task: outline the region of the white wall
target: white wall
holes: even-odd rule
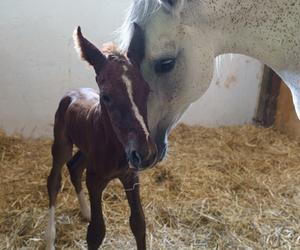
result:
[[[97,44],[112,40],[112,32],[121,24],[125,11],[131,0],[87,0],[83,1],[61,0],[45,0],[41,1],[31,0],[22,1],[16,0],[0,0],[0,6],[0,104],[0,127],[4,128],[8,133],[20,132],[26,136],[51,136],[52,130],[53,116],[59,100],[65,91],[82,86],[96,87],[94,80],[93,70],[89,68],[79,60],[73,48],[72,33],[76,25],[80,24],[85,35]],[[256,101],[261,71],[261,65],[256,62],[237,57],[232,65],[228,67],[228,60],[222,61],[219,85],[213,84],[204,97],[194,105],[184,118],[185,122],[209,125],[236,124],[250,121],[256,106]],[[231,76],[226,81],[227,70]]]
[[[206,93],[196,102],[191,105],[189,109],[184,115],[181,121],[188,124],[195,125],[199,125],[213,127],[224,125],[237,125],[251,123],[255,115],[258,102],[260,87],[263,74],[263,65],[257,60],[241,55],[235,55],[230,54],[217,57],[217,63],[216,71],[211,84]]]
[[[65,91],[82,86],[96,87],[94,80],[94,73],[84,62],[80,61],[73,47],[72,34],[76,25],[81,25],[83,33],[91,40],[100,45],[111,40],[113,31],[118,28],[123,19],[123,14],[131,0],[87,0],[83,1],[63,0],[28,0],[24,1],[14,0],[0,0],[0,7],[0,109],[0,127],[4,128],[8,133],[21,132],[27,136],[52,135],[53,116],[59,100]]]

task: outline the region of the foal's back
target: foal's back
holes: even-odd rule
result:
[[[58,109],[56,113],[56,119],[63,119],[67,124],[64,125],[70,125],[71,120],[76,123],[86,119],[94,110],[95,112],[95,108],[99,103],[99,95],[96,90],[89,88],[81,88],[79,89],[73,90],[66,93],[61,100]]]
[[[80,88],[82,89],[73,90],[66,93],[61,100],[58,108],[55,115],[54,134],[54,138],[57,140],[61,140],[64,138],[68,138],[71,144],[75,144],[83,150],[87,151],[88,144],[84,143],[84,139],[85,141],[89,135],[88,136],[89,129],[92,124],[93,115],[98,111],[99,97],[98,93],[94,90],[90,88]]]
[[[65,94],[61,100],[57,111],[55,117],[55,125],[56,129],[53,131],[63,130],[66,136],[67,136],[71,139],[74,144],[80,144],[80,134],[88,133],[89,127],[93,125],[91,121],[92,121],[96,113],[100,116],[101,109],[98,108],[99,102],[99,95],[96,90],[89,88],[82,88],[70,91]],[[54,137],[59,136],[61,133],[54,133]]]
[[[59,131],[53,135],[56,140],[63,140],[63,138],[68,138],[71,144],[75,144],[84,154],[93,157],[93,155],[98,155],[96,164],[102,167],[104,171],[98,170],[103,172],[103,177],[110,178],[114,169],[120,167],[120,163],[125,163],[125,153],[112,128],[112,125],[108,117],[105,107],[101,107],[100,102],[99,93],[95,90],[91,88],[81,88],[67,92],[61,101],[57,111],[54,131]],[[112,147],[113,149],[114,157],[109,157]]]

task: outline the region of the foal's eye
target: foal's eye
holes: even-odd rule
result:
[[[176,59],[174,58],[164,58],[166,59],[161,59],[156,61],[154,65],[154,69],[156,73],[167,73],[171,71],[174,67],[176,62]]]
[[[101,98],[102,102],[106,105],[110,105],[112,103],[112,99],[107,95],[102,95]]]

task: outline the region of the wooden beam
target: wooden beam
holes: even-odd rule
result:
[[[277,106],[277,98],[279,94],[280,91],[281,79],[275,72],[266,66],[264,68],[263,78],[262,81],[260,94],[258,102],[258,106],[256,114],[254,121],[255,123],[265,127],[269,127],[273,125],[275,121]]]

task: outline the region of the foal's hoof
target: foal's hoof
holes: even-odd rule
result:
[[[90,221],[91,217],[91,213],[90,208],[87,203],[85,199],[83,191],[82,191],[78,194],[77,195],[80,207],[81,215],[82,213],[83,218],[89,221]]]
[[[53,207],[52,206],[49,210],[49,215],[47,227],[45,231],[45,238],[46,246],[46,250],[55,250],[55,240],[56,236],[55,221],[54,217],[55,215],[55,208]]]
[[[47,244],[46,249],[47,250],[55,250],[54,244]]]
[[[86,207],[87,208],[81,208],[81,214],[84,219],[88,221],[92,220],[91,219],[91,213],[90,208]]]
[[[51,237],[46,231],[46,240],[45,238],[46,242],[46,250],[55,250],[55,244],[54,246],[55,238],[56,237]]]

